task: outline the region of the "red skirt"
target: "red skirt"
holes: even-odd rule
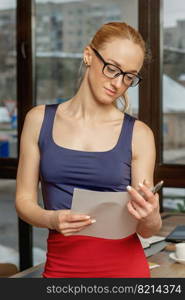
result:
[[[149,266],[146,259],[145,254],[139,239],[136,233],[121,239],[107,239],[80,235],[76,236],[63,236],[62,234],[55,232],[50,232],[47,240],[48,244],[47,258],[44,271],[42,275],[46,278],[120,278],[149,278],[150,276]]]

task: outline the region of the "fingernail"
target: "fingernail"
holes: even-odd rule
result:
[[[91,216],[86,216],[85,219],[89,219],[90,217]]]
[[[94,219],[90,221],[92,222],[90,223],[95,223],[97,221]]]
[[[139,182],[139,186],[142,187],[143,187],[143,184]]]
[[[126,190],[131,190],[132,189],[130,185],[129,184],[126,188],[128,189]]]

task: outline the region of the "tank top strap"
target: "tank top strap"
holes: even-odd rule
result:
[[[126,113],[124,113],[124,117],[122,129],[120,136],[118,147],[118,151],[121,151],[122,154],[125,149],[125,154],[131,152],[132,146],[132,139],[133,129],[136,118]]]
[[[59,104],[58,103],[56,104],[49,104],[45,105],[45,109],[43,122],[42,124],[40,133],[39,138],[39,144],[41,147],[52,140],[52,134],[53,124],[57,108]]]

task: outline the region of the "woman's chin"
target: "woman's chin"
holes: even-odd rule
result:
[[[108,95],[109,94],[104,94],[100,93],[96,94],[94,92],[94,97],[99,104],[105,105],[109,105],[113,104],[117,97]]]
[[[113,103],[116,99],[111,98],[113,99],[109,98],[105,98],[97,100],[100,101],[98,102],[105,105],[109,105],[113,104]]]

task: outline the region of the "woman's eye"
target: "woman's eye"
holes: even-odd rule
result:
[[[116,69],[110,66],[107,66],[107,70],[112,73],[115,73],[116,71]]]
[[[130,81],[132,81],[133,80],[135,76],[131,74],[126,74],[126,79]]]

